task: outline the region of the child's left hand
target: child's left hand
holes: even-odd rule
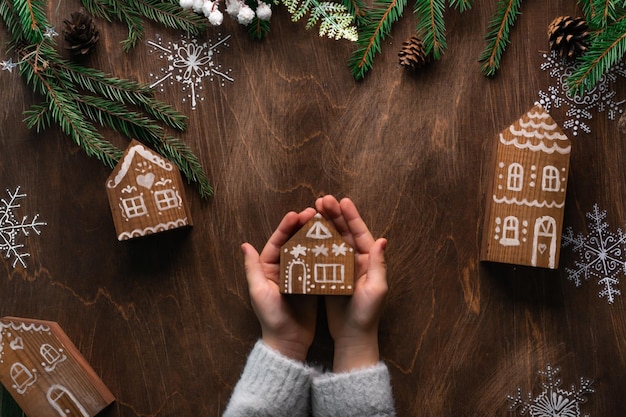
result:
[[[281,247],[291,236],[298,229],[314,216],[316,212],[313,208],[308,208],[299,213],[293,212],[287,213],[275,231],[269,239],[260,255],[250,243],[244,243],[241,247],[244,254],[246,274],[252,306],[261,325],[263,342],[287,357],[304,362],[315,334],[317,297],[292,295],[288,297],[283,296],[279,290],[280,252]]]

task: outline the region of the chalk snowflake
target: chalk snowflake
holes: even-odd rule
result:
[[[582,283],[582,279],[588,280],[592,277],[598,279],[598,285],[602,287],[599,293],[600,298],[605,298],[611,304],[615,301],[615,297],[622,294],[617,287],[619,283],[619,275],[626,272],[626,261],[624,257],[626,241],[626,236],[619,227],[615,233],[608,230],[609,225],[603,220],[607,217],[606,211],[601,211],[596,203],[592,212],[585,214],[589,220],[589,234],[585,235],[581,234],[575,235],[571,227],[568,227],[562,237],[562,247],[572,246],[572,250],[580,255],[580,260],[575,261],[575,268],[564,268],[569,278],[578,288]]]
[[[600,112],[607,111],[609,120],[615,120],[616,115],[623,113],[621,106],[626,100],[617,101],[615,97],[617,93],[611,88],[619,76],[626,77],[626,65],[621,61],[614,65],[600,80],[594,88],[588,91],[583,96],[570,94],[566,80],[576,69],[576,63],[570,63],[558,57],[555,52],[548,53],[543,53],[544,62],[539,66],[543,70],[549,70],[550,77],[556,79],[556,85],[550,85],[547,92],[539,90],[539,102],[548,112],[551,107],[558,108],[562,106],[567,106],[566,117],[568,118],[563,124],[563,128],[570,129],[575,137],[581,129],[584,133],[590,133],[591,129],[588,123],[592,118],[591,110],[596,109]]]
[[[28,216],[24,216],[20,221],[13,210],[21,206],[17,202],[18,200],[26,197],[26,194],[19,194],[20,187],[18,186],[14,193],[7,189],[8,199],[0,199],[0,251],[4,252],[7,259],[13,257],[12,267],[15,268],[18,262],[24,267],[26,267],[25,258],[31,255],[23,251],[24,245],[17,242],[17,238],[21,235],[26,236],[32,231],[39,235],[40,233],[39,227],[46,225],[45,222],[38,221],[38,214],[35,215],[32,220],[28,221]]]
[[[216,64],[216,55],[220,52],[218,47],[222,46],[226,47],[231,36],[219,37],[215,44],[211,41],[200,43],[195,38],[189,39],[183,36],[176,42],[169,41],[165,42],[160,35],[156,35],[156,40],[148,40],[149,53],[154,54],[160,59],[166,60],[165,66],[161,67],[159,73],[151,73],[150,77],[156,79],[150,86],[154,88],[158,87],[160,92],[164,92],[164,84],[172,85],[176,83],[182,85],[182,90],[186,95],[183,101],[191,100],[192,109],[196,108],[198,100],[203,102],[204,98],[201,94],[205,78],[211,82],[218,81],[222,87],[227,81],[231,83],[235,80],[229,75],[233,69],[223,69],[221,64]]]
[[[519,411],[520,415],[524,415],[528,412],[531,417],[580,417],[580,404],[587,402],[585,396],[594,393],[592,386],[593,381],[587,378],[581,377],[577,388],[573,383],[569,390],[565,390],[560,387],[562,381],[557,376],[560,371],[559,367],[552,367],[549,363],[544,371],[537,372],[545,379],[542,383],[543,391],[533,399],[531,392],[524,397],[520,388],[518,387],[515,396],[510,395],[506,396],[510,403],[509,407],[509,411]],[[584,416],[588,417],[590,415],[586,414]]]

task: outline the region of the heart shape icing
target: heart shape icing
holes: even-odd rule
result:
[[[547,245],[543,243],[542,243],[538,245],[538,251],[542,254],[546,251],[547,247]]]
[[[148,174],[137,175],[136,180],[138,185],[147,189],[151,188],[153,184],[155,179],[155,175],[152,173],[146,173]]]

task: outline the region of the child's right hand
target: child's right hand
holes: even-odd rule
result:
[[[384,254],[387,241],[383,239],[374,240],[353,202],[345,197],[339,203],[334,196],[325,196],[316,201],[316,210],[332,222],[345,240],[355,248],[355,282],[354,293],[351,297],[339,296],[326,296],[326,305],[329,330],[335,344],[333,372],[343,372],[375,365],[380,361],[378,338],[379,317],[388,288],[386,277],[386,269]]]

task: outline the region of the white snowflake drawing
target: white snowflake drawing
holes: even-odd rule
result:
[[[580,377],[578,387],[572,384],[569,390],[565,390],[560,387],[562,381],[557,376],[560,371],[559,367],[552,367],[549,363],[544,371],[537,372],[545,379],[542,383],[543,390],[539,395],[533,398],[532,394],[528,392],[527,396],[523,396],[521,390],[518,386],[515,396],[510,395],[506,396],[510,403],[509,407],[509,411],[519,411],[519,415],[524,415],[528,412],[531,417],[581,417],[580,404],[585,403],[587,395],[594,393],[593,385],[593,380],[584,377]],[[588,413],[583,415],[589,417]]]
[[[20,221],[15,213],[15,209],[19,208],[18,200],[26,197],[26,194],[19,194],[20,187],[18,186],[13,193],[7,189],[8,199],[0,199],[0,251],[5,253],[5,258],[13,258],[12,266],[14,269],[18,262],[25,268],[26,266],[25,258],[31,255],[23,250],[24,245],[17,242],[17,238],[21,235],[26,236],[32,231],[38,235],[41,233],[39,228],[47,223],[38,220],[38,213],[29,221],[27,216],[22,217]]]
[[[549,70],[550,77],[556,80],[556,85],[550,85],[546,92],[542,90],[538,91],[539,98],[538,102],[548,111],[551,107],[558,108],[562,106],[567,106],[566,116],[567,120],[563,123],[563,127],[571,130],[573,135],[577,136],[580,130],[588,134],[592,132],[588,123],[592,118],[591,110],[596,109],[600,112],[607,111],[609,120],[615,120],[616,116],[623,112],[621,106],[626,100],[617,101],[615,97],[617,93],[612,88],[619,76],[626,77],[626,65],[621,61],[614,65],[600,80],[594,88],[583,95],[570,95],[566,80],[576,69],[576,63],[571,63],[557,56],[556,52],[552,51],[548,53],[543,53],[544,62],[539,66],[543,70]]]
[[[615,301],[615,297],[622,294],[618,287],[620,274],[626,273],[626,261],[625,257],[626,241],[626,235],[619,227],[615,233],[608,230],[609,226],[604,220],[607,215],[606,211],[601,211],[596,203],[592,211],[587,213],[589,233],[585,236],[581,233],[575,235],[571,227],[568,227],[562,237],[562,247],[571,246],[573,251],[580,255],[580,260],[575,261],[575,268],[565,268],[569,280],[573,281],[577,287],[581,286],[583,279],[588,280],[593,277],[601,288],[599,298],[606,298],[607,302],[611,304]]]
[[[293,247],[291,251],[289,253],[297,259],[300,256],[306,256],[307,250],[308,249],[304,246],[300,244],[297,244],[299,245]]]
[[[156,79],[150,86],[164,92],[164,84],[174,85],[176,83],[182,85],[182,90],[186,95],[183,101],[191,100],[191,108],[196,109],[199,100],[203,102],[204,98],[201,93],[203,89],[203,82],[206,78],[211,82],[218,81],[222,87],[227,82],[234,83],[234,78],[230,75],[232,68],[225,69],[216,62],[216,55],[220,53],[219,47],[228,47],[229,35],[223,37],[219,34],[215,44],[211,41],[199,43],[197,39],[183,36],[177,41],[164,41],[160,35],[156,35],[156,40],[148,40],[149,53],[154,54],[160,59],[166,61],[165,65],[159,69],[159,73],[151,73],[150,77]]]

